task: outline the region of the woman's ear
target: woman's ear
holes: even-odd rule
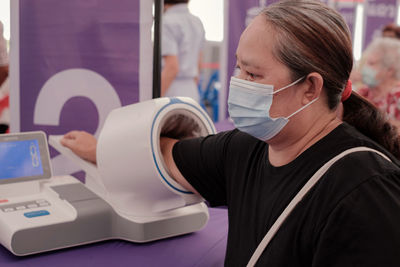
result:
[[[303,103],[304,105],[317,98],[321,96],[322,92],[323,83],[323,79],[321,75],[319,73],[313,72],[309,74],[308,74],[304,82],[305,85],[304,90],[304,94]]]

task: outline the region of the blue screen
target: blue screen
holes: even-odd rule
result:
[[[23,177],[36,176],[43,175],[43,171],[38,141],[36,140],[25,140],[21,141],[0,142],[0,179],[15,178]]]

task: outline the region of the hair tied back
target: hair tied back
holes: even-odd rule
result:
[[[352,84],[350,80],[348,80],[345,88],[342,93],[341,102],[343,102],[349,98],[352,92]]]

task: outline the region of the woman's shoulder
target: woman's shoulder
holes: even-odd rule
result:
[[[318,190],[316,191],[319,196],[323,196],[330,195],[332,200],[331,207],[335,207],[339,203],[343,202],[347,198],[357,192],[366,188],[370,188],[371,191],[380,190],[385,190],[388,192],[400,192],[400,167],[392,161],[378,153],[371,151],[360,151],[358,152],[350,153],[339,160],[328,169],[321,180],[319,185],[317,186]],[[396,196],[400,199],[400,195]]]
[[[339,160],[332,167],[333,172],[341,173],[341,176],[346,176],[357,177],[360,179],[366,179],[370,177],[385,175],[396,173],[399,174],[400,179],[400,167],[394,159],[391,159],[391,155],[386,155],[382,150],[381,152],[379,148],[371,146],[360,146],[360,148],[365,148],[365,150],[361,150],[350,153],[345,156]],[[364,178],[360,177],[364,176]]]
[[[364,242],[357,244],[357,247],[368,246],[372,244],[391,244],[387,247],[398,247],[399,243],[400,232],[396,228],[400,221],[400,168],[374,152],[356,152],[345,157],[329,170],[316,191],[314,200],[318,200],[314,210],[319,211],[319,220],[315,231],[320,233],[319,242],[324,243],[323,239],[331,244],[332,240],[350,240],[352,235],[356,241],[361,237],[366,238]]]
[[[232,129],[234,130],[223,131],[213,135],[208,136],[207,138],[211,138],[214,142],[222,142],[235,146],[240,146],[252,144],[262,144],[266,145],[266,143],[252,136],[237,129]]]
[[[382,153],[392,160],[396,165],[400,166],[399,162],[393,155],[380,145],[368,137],[359,132],[356,128],[344,122],[337,127],[330,133],[306,151],[304,159],[308,160],[311,158],[313,158],[321,164],[327,162],[344,151],[358,147],[365,147],[373,149],[378,151]],[[344,158],[351,158],[351,156],[347,156]],[[362,165],[368,163],[359,163]],[[354,154],[358,155],[358,152]]]

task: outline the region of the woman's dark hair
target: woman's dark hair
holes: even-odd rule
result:
[[[364,98],[356,93],[354,91],[349,98],[343,103],[343,120],[356,127],[358,131],[369,137],[384,147],[393,154],[396,158],[400,159],[400,142],[397,128],[389,122],[385,113],[377,109],[374,105]]]
[[[341,100],[341,95],[348,81],[353,65],[352,43],[348,27],[340,14],[320,1],[316,0],[283,0],[267,7],[262,13],[265,17],[268,24],[272,26],[276,33],[273,51],[274,56],[289,68],[293,80],[306,76],[310,73],[317,72],[322,76],[324,89],[327,96],[328,107],[332,110],[336,109]],[[375,107],[359,96],[353,93],[349,99],[343,102],[344,110],[343,120],[354,126],[361,132],[383,146],[396,156],[400,157],[399,138],[395,129]]]

